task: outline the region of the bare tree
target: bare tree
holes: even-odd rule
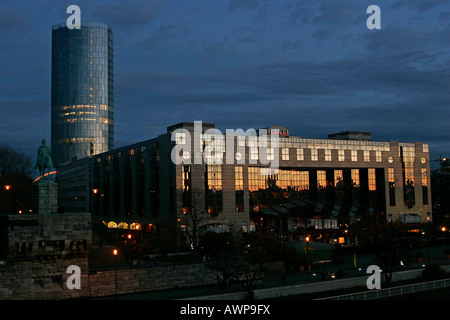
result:
[[[0,145],[0,176],[16,175],[20,175],[29,176],[32,172],[32,162],[29,156],[22,152],[17,151],[7,145]]]
[[[282,243],[274,243],[274,239],[253,233],[248,233],[231,228],[232,231],[224,234],[216,234],[216,238],[222,236],[224,243],[218,248],[216,256],[210,259],[209,266],[222,274],[224,281],[229,280],[240,283],[245,291],[246,290],[249,299],[254,299],[254,292],[257,286],[264,278],[270,270],[269,263],[275,260],[272,251],[275,245],[277,251],[282,253]]]
[[[194,187],[195,188],[186,188],[178,192],[182,202],[183,211],[180,217],[180,224],[184,226],[184,232],[189,241],[194,249],[197,249],[200,228],[205,224],[209,217],[206,211],[205,196],[205,192],[203,189]]]
[[[31,177],[32,169],[32,160],[25,154],[15,150],[9,146],[5,145],[0,145],[0,214],[11,213],[28,212],[31,207],[31,187],[32,181]]]

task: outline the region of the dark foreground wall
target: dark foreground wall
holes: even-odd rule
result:
[[[117,294],[128,293],[212,284],[216,282],[216,274],[203,264],[156,266],[149,267],[114,270],[103,271],[92,274],[89,273],[88,257],[92,239],[91,215],[88,213],[78,214],[43,214],[21,215],[0,215],[0,299],[64,299],[113,295],[116,289],[115,282],[117,277]],[[79,288],[70,289],[69,286],[77,283],[74,279],[75,274],[73,270],[67,269],[71,266],[79,266]]]

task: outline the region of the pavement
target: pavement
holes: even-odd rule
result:
[[[321,281],[332,281],[333,279],[344,278],[367,275],[366,271],[368,266],[374,264],[378,264],[374,254],[366,254],[356,255],[356,269],[355,267],[353,254],[346,254],[341,264],[337,264],[329,262],[314,264],[309,273],[305,270],[301,271],[286,271],[284,280],[281,272],[276,272],[267,276],[262,282],[258,283],[257,289],[262,288],[280,287],[283,286],[303,283]],[[218,284],[198,287],[178,288],[169,290],[165,290],[127,294],[122,295],[96,298],[96,300],[107,300],[111,299],[124,300],[170,300],[197,297],[231,292],[244,291],[241,283],[232,283],[229,287],[224,289]],[[423,256],[423,261],[407,261],[402,265],[398,265],[394,267],[394,271],[408,270],[422,268],[429,264],[442,264],[450,262],[443,257],[443,247],[431,247],[427,249],[413,250],[413,257],[416,252],[422,252]]]

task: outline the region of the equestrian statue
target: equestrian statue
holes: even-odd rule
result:
[[[53,167],[53,162],[51,156],[51,152],[50,148],[46,145],[46,140],[42,138],[42,145],[39,147],[38,152],[38,156],[36,162],[35,168],[38,168],[40,173],[40,177],[45,175],[45,169],[47,169],[48,174]]]

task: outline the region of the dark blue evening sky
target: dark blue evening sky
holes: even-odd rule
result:
[[[166,132],[166,127],[179,122],[199,120],[214,124],[221,130],[259,128],[275,124],[286,125],[295,136],[325,139],[328,134],[348,130],[372,132],[373,140],[421,141],[429,143],[432,159],[450,155],[450,2],[446,0],[320,0],[316,1],[266,0],[170,0],[162,1],[126,0],[52,1],[1,0],[0,6],[0,144],[7,144],[34,156],[42,138],[50,139],[51,26],[67,20],[66,8],[73,3],[81,7],[81,20],[105,22],[112,25],[114,36],[115,86],[115,147],[145,140]],[[367,7],[373,4],[381,7],[381,30],[370,30],[366,27]]]

